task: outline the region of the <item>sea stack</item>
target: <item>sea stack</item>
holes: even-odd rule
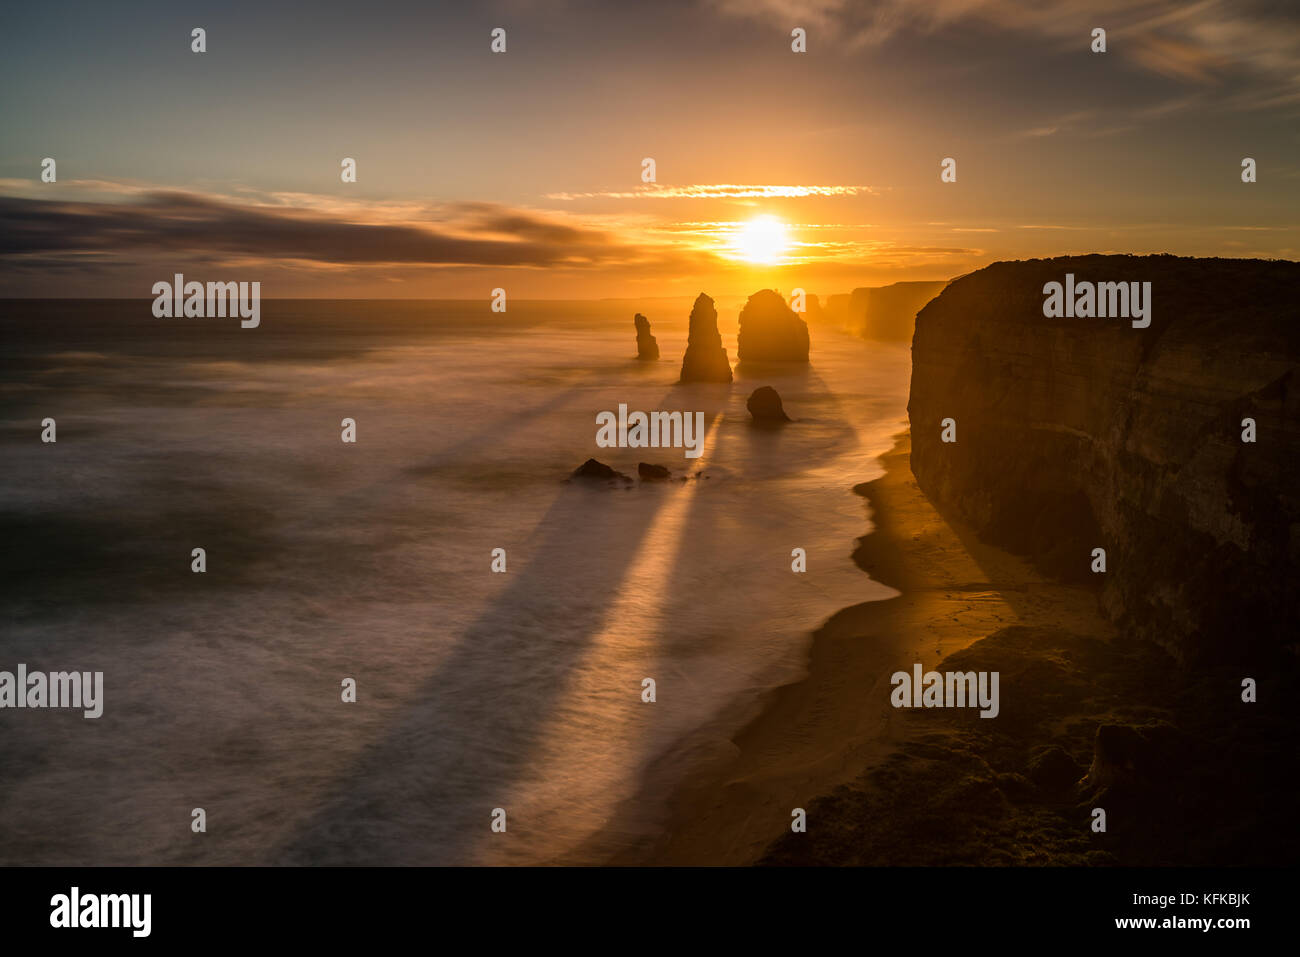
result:
[[[650,361],[658,359],[660,354],[656,338],[651,334],[649,321],[644,315],[636,313],[634,319],[637,336],[638,359]]]
[[[763,386],[754,390],[748,399],[746,406],[754,421],[761,424],[783,423],[790,421],[783,408],[782,400],[776,390],[769,386]]]
[[[684,356],[680,378],[680,382],[732,382],[732,371],[717,328],[717,315],[713,300],[702,292],[695,301],[689,320],[688,345]]]
[[[756,361],[807,362],[809,357],[809,336],[807,323],[796,315],[775,290],[765,289],[752,295],[740,314],[738,341],[738,358],[742,361]]]

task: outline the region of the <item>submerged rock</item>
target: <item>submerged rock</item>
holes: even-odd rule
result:
[[[638,353],[637,358],[641,360],[657,360],[660,355],[656,338],[650,333],[650,323],[644,315],[637,313],[634,318],[634,323],[636,328]]]
[[[631,481],[630,477],[593,458],[589,458],[572,473],[571,478],[597,480],[614,480]]]
[[[807,323],[798,317],[775,290],[765,289],[751,295],[740,314],[738,338],[738,358],[742,361],[777,361],[808,362],[810,343]]]
[[[755,422],[767,423],[786,422],[791,421],[784,411],[782,401],[775,389],[769,386],[763,386],[754,390],[748,399],[746,405],[747,409]]]
[[[685,382],[731,382],[733,377],[731,368],[717,328],[717,315],[713,300],[702,292],[694,303],[689,322],[688,344],[683,360],[680,381]]]
[[[642,480],[653,481],[667,481],[670,477],[670,472],[668,468],[660,465],[642,462],[638,464],[638,475]]]

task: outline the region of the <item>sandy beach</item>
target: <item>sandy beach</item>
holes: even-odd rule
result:
[[[1154,865],[1222,863],[1244,819],[1279,835],[1291,834],[1286,779],[1273,773],[1276,757],[1292,750],[1284,682],[1253,712],[1243,712],[1234,691],[1240,676],[1230,668],[1180,669],[1153,643],[1135,641],[1101,615],[1093,589],[1049,580],[1022,558],[980,542],[965,524],[943,517],[919,490],[910,467],[910,436],[903,432],[882,460],[886,474],[854,489],[866,498],[874,530],[860,541],[853,559],[872,578],[900,591],[895,598],[855,605],[834,615],[813,636],[806,678],[773,691],[724,752],[697,761],[669,797],[662,836],[613,855],[612,863],[666,865]],[[940,671],[999,671],[1002,712],[990,722],[963,708],[896,710],[889,705],[891,673],[919,664]],[[1241,863],[1265,865],[1277,849],[1260,844]],[[791,833],[791,813],[797,807],[807,812],[807,833]],[[1105,833],[1091,827],[1097,805],[1110,815]]]
[[[662,837],[615,856],[615,864],[753,864],[775,853],[778,860],[803,844],[812,854],[821,843],[814,834],[841,834],[855,822],[817,819],[816,802],[890,765],[932,735],[977,722],[974,713],[898,712],[889,706],[890,675],[919,661],[929,668],[990,635],[1015,627],[1051,630],[1069,624],[1074,642],[1106,641],[1113,631],[1098,615],[1092,591],[1047,581],[1021,559],[975,541],[967,531],[944,520],[918,490],[909,465],[910,439],[904,432],[882,460],[886,474],[854,489],[866,498],[874,531],[860,540],[853,559],[871,577],[900,591],[896,598],[851,606],[835,615],[814,634],[806,678],[770,693],[759,714],[734,737],[730,753],[715,755],[694,769],[669,801],[669,819]],[[789,835],[792,808],[809,810],[809,835]],[[892,822],[894,830],[908,830],[905,817]],[[1006,723],[1016,722],[1018,708],[1006,711]],[[857,863],[921,863],[906,859]],[[778,851],[771,846],[785,834],[789,837]],[[1086,739],[1075,744],[1086,751]]]

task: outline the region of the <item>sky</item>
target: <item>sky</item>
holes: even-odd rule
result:
[[[1300,244],[1300,4],[1289,0],[880,0],[663,0],[656,2],[325,3],[289,10],[262,3],[54,3],[11,5],[0,44],[0,296],[141,296],[159,279],[261,280],[263,297],[488,298],[495,287],[528,299],[748,294],[764,286],[823,295],[903,280],[951,278],[996,261],[1099,251],[1296,259]],[[1258,182],[1241,182],[1242,158],[1256,159]],[[206,30],[206,53],[191,52],[192,28]],[[343,158],[356,160],[356,183],[341,182]],[[491,52],[493,28],[506,30],[506,52]],[[791,51],[793,29],[806,30],[806,53]],[[956,160],[956,182],[941,182],[943,159]],[[1106,53],[1091,52],[1096,27],[1106,29]],[[56,182],[41,181],[44,158],[56,160]],[[654,159],[655,182],[642,181],[644,159]]]

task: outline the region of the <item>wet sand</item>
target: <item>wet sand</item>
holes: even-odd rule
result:
[[[886,474],[854,489],[868,500],[874,530],[860,541],[853,559],[871,577],[900,591],[898,597],[855,605],[834,615],[813,637],[806,678],[770,692],[757,713],[720,753],[692,757],[683,782],[668,795],[664,830],[610,856],[615,864],[746,865],[771,856],[773,843],[837,831],[847,823],[819,820],[811,807],[821,799],[889,764],[941,725],[977,717],[972,713],[897,711],[889,706],[890,675],[920,661],[928,669],[981,639],[1012,626],[1068,630],[1072,640],[1109,639],[1113,630],[1098,614],[1092,591],[1048,581],[1021,559],[977,542],[969,531],[942,518],[917,487],[909,465],[910,437],[904,432],[881,460]],[[655,780],[672,778],[669,762],[689,760],[674,754],[648,776],[642,799],[654,792]],[[794,808],[809,809],[809,835],[789,835]]]

